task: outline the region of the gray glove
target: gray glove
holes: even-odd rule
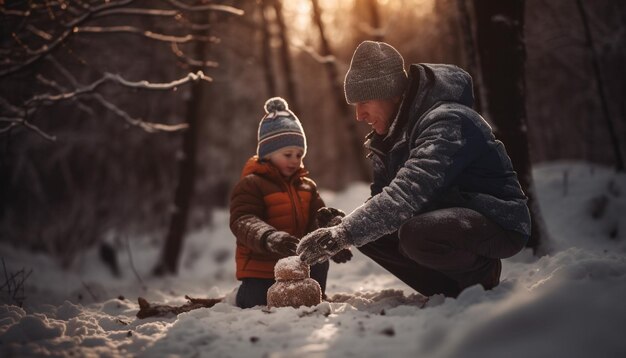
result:
[[[340,224],[343,217],[345,217],[345,214],[342,210],[330,207],[322,207],[317,211],[316,216],[317,223],[319,228],[334,226]],[[336,263],[344,263],[350,260],[353,256],[350,249],[346,248],[341,250],[330,258]]]
[[[325,261],[350,245],[348,232],[341,226],[336,226],[328,228],[321,228],[316,230],[302,238],[297,248],[296,252],[300,257],[301,260],[307,264],[311,265]]]
[[[269,234],[265,239],[264,244],[267,250],[273,253],[283,256],[290,256],[295,255],[297,246],[300,240],[286,232],[282,231],[276,231]]]

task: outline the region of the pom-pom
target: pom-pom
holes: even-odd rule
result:
[[[282,111],[284,111],[288,109],[288,105],[287,103],[283,98],[279,97],[275,97],[268,99],[265,103],[264,107],[266,113]]]

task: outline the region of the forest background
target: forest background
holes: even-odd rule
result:
[[[283,95],[304,126],[309,146],[305,164],[320,188],[337,191],[356,181],[368,181],[368,164],[358,144],[368,131],[367,126],[356,126],[353,109],[346,105],[340,87],[354,48],[365,39],[385,41],[397,48],[408,63],[453,63],[469,71],[475,79],[479,110],[490,121],[489,109],[479,107],[488,100],[481,86],[484,73],[476,63],[476,13],[468,0],[241,1],[92,1],[0,1],[0,240],[56,256],[63,267],[70,268],[78,252],[95,245],[124,246],[126,238],[147,234],[167,252],[179,250],[166,247],[172,238],[211,224],[213,208],[228,206],[229,195],[247,158],[255,153],[257,128],[266,98]],[[575,159],[622,168],[626,134],[626,6],[617,1],[517,0],[523,7],[525,124],[530,163]],[[155,273],[177,270],[163,262],[155,264]],[[508,19],[493,17],[494,22]]]

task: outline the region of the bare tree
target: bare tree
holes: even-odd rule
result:
[[[267,17],[267,10],[268,6],[266,1],[260,1],[258,7],[261,19],[261,30],[262,34],[261,47],[261,57],[265,78],[265,82],[269,98],[275,96],[277,92],[277,85],[271,61],[271,49],[270,45],[271,41],[270,23]]]
[[[10,132],[17,127],[22,127],[30,130],[49,140],[56,138],[46,133],[30,122],[29,118],[41,107],[63,101],[72,101],[81,96],[91,94],[106,82],[113,82],[124,87],[152,90],[168,90],[192,81],[211,80],[200,71],[170,83],[153,84],[146,80],[136,81],[128,81],[121,75],[105,73],[97,80],[88,85],[77,87],[69,77],[76,77],[68,68],[57,64],[61,77],[65,77],[69,83],[64,87],[36,72],[35,65],[43,59],[54,59],[54,53],[73,37],[89,34],[125,33],[144,37],[151,40],[175,44],[194,42],[213,42],[214,38],[192,34],[176,35],[153,32],[128,25],[120,26],[105,26],[99,24],[92,26],[92,22],[116,15],[129,15],[166,18],[175,23],[175,19],[183,11],[222,11],[240,14],[238,9],[221,5],[206,5],[194,7],[175,0],[166,1],[173,9],[141,8],[131,8],[132,0],[94,1],[90,4],[64,3],[18,3],[11,9],[8,4],[3,6],[1,10],[6,21],[7,37],[13,40],[5,41],[1,50],[5,58],[0,64],[0,79],[13,77],[22,78],[35,72],[35,77],[38,83],[55,91],[36,95],[19,101],[0,98],[0,122],[5,124],[0,130],[0,134]],[[147,131],[171,131],[185,129],[184,125],[170,125],[146,122],[145,120],[134,118],[125,111],[110,102],[100,94],[94,98],[108,110],[117,115],[131,125],[139,127]],[[204,67],[213,67],[213,63],[203,63]]]
[[[362,39],[366,39],[376,41],[384,41],[385,34],[385,30],[382,25],[379,6],[377,0],[356,0],[354,6],[356,15],[363,18],[357,19],[357,27],[358,31],[361,35]]]
[[[346,104],[343,90],[342,81],[340,77],[336,59],[326,35],[322,18],[322,11],[317,0],[312,0],[313,19],[318,29],[320,37],[321,57],[326,70],[332,91],[332,95],[335,99],[336,106],[339,111],[341,117],[345,119],[347,130],[350,140],[350,147],[355,156],[355,160],[358,166],[359,174],[360,179],[367,182],[371,181],[371,172],[365,157],[363,147],[363,139],[359,137],[355,122],[352,118],[352,114]],[[341,144],[338,148],[344,148]]]
[[[154,275],[176,274],[180,255],[184,241],[188,217],[195,186],[197,149],[199,127],[204,116],[201,110],[201,104],[203,97],[204,87],[203,83],[193,83],[191,87],[191,95],[187,102],[187,122],[188,128],[183,135],[182,150],[183,156],[179,159],[178,180],[175,192],[173,210],[169,227],[161,253],[160,259],[153,270]],[[206,55],[206,43],[199,41],[194,43],[193,53],[195,58],[203,62]],[[191,67],[197,70],[202,66],[197,64]],[[203,30],[203,35],[208,36],[208,30]],[[208,20],[202,24],[209,25]],[[197,15],[193,17],[203,19]]]
[[[286,96],[290,107],[294,112],[298,113],[300,108],[299,104],[297,91],[290,52],[290,45],[287,27],[284,19],[281,0],[268,0],[271,1],[274,8],[276,17],[275,19],[279,30],[278,34],[281,41],[280,52],[280,56],[282,63],[287,95]]]
[[[477,44],[485,91],[487,98],[486,109],[495,128],[497,137],[505,144],[519,178],[522,187],[528,196],[532,222],[532,231],[528,246],[533,248],[536,252],[543,240],[545,233],[544,225],[536,195],[532,177],[532,170],[529,154],[525,100],[525,78],[524,74],[525,56],[525,49],[523,37],[524,19],[524,0],[501,1],[497,0],[474,0],[476,19]]]
[[[610,138],[616,163],[616,169],[619,171],[624,171],[626,164],[623,156],[621,152],[620,145],[617,132],[609,111],[607,100],[605,93],[605,87],[601,71],[597,52],[595,50],[593,38],[589,24],[587,12],[582,1],[580,0],[576,0],[576,4],[582,21],[587,47],[591,56],[592,67],[594,72],[594,77],[601,106],[602,113]]]
[[[475,108],[481,113],[485,113],[482,103],[485,102],[484,86],[481,85],[482,75],[480,67],[478,63],[478,56],[477,52],[474,27],[475,21],[472,19],[473,13],[469,8],[473,5],[466,0],[456,0],[458,13],[458,18],[462,32],[462,46],[465,53],[464,57],[467,62],[467,69],[473,78],[474,91],[476,99],[475,104]]]
[[[161,118],[156,122],[130,112],[136,107],[119,105],[121,94],[114,87],[131,91],[172,92],[185,85],[192,84],[192,99],[202,93],[203,84],[212,81],[203,71],[217,66],[214,62],[188,56],[180,49],[189,44],[202,46],[219,40],[205,33],[207,25],[189,20],[193,14],[221,13],[241,15],[242,11],[230,6],[204,2],[194,5],[176,0],[163,0],[149,3],[131,0],[93,0],[80,2],[13,2],[0,4],[0,12],[3,18],[0,30],[0,82],[0,138],[7,138],[7,147],[13,137],[29,131],[49,141],[57,141],[55,130],[61,126],[48,118],[64,118],[57,115],[45,115],[60,107],[66,108],[73,107],[88,118],[100,118],[109,114],[122,120],[125,125],[139,128],[147,132],[172,132],[184,130],[183,149],[184,155],[179,176],[181,184],[176,194],[176,206],[185,209],[193,192],[193,168],[195,145],[195,127],[200,116],[198,106],[189,101],[187,123],[166,123]],[[27,225],[34,228],[30,235],[44,242],[44,247],[54,247],[68,257],[64,262],[69,262],[77,249],[90,245],[102,233],[88,225],[104,226],[102,215],[116,215],[105,205],[90,207],[88,201],[99,203],[104,189],[100,187],[90,192],[88,188],[82,188],[88,195],[84,201],[77,186],[85,186],[75,182],[64,158],[73,153],[59,150],[51,159],[61,162],[63,183],[61,188],[45,181],[34,182],[32,191],[49,205],[51,195],[63,203],[65,226],[73,228],[70,236],[57,228],[50,235],[57,235],[60,241],[50,245],[38,223]],[[130,38],[145,42],[164,44],[183,65],[194,70],[178,78],[164,80],[135,79],[137,72],[109,72],[93,65],[96,61],[84,58],[77,44],[84,44],[87,37],[105,48],[114,41]],[[14,170],[10,158],[3,156],[0,162],[2,172]],[[74,205],[65,196],[77,190],[81,205]],[[25,220],[14,210],[11,216],[0,216],[0,219]],[[184,236],[184,223],[172,231]],[[45,174],[44,170],[35,168],[35,179]],[[88,182],[99,175],[96,173],[84,180],[91,184],[104,181]],[[163,71],[154,77],[161,78],[174,71]],[[5,199],[6,189],[3,185],[0,193]],[[29,212],[28,206],[22,205],[20,211]],[[0,214],[6,214],[4,199]],[[147,29],[143,25],[153,25],[158,29]],[[51,194],[42,182],[55,191]],[[186,222],[183,217],[172,222]],[[115,59],[126,55],[120,52]],[[85,220],[86,216],[93,217],[91,221]],[[140,73],[156,74],[145,70]],[[133,58],[128,58],[129,63],[135,62]]]

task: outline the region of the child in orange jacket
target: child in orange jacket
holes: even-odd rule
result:
[[[236,252],[237,279],[242,281],[237,293],[236,304],[243,309],[267,304],[266,297],[268,288],[274,283],[274,266],[278,259],[294,255],[301,237],[317,228],[316,212],[325,205],[318,192],[314,181],[307,177],[308,173],[302,165],[302,160],[306,153],[306,138],[299,120],[289,109],[285,100],[275,96],[265,103],[265,115],[259,125],[257,154],[248,160],[243,169],[241,179],[233,190],[231,197],[230,212],[230,228],[236,238],[237,245]],[[329,262],[311,266],[311,277],[319,283],[324,294]],[[349,260],[345,252],[334,259],[336,262]]]

